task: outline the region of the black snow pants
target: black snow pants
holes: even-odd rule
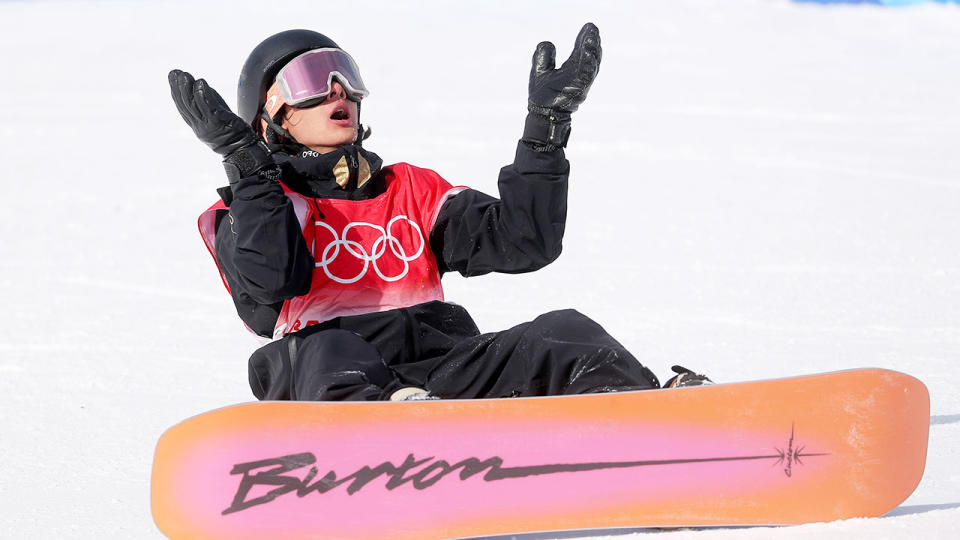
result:
[[[660,388],[657,378],[598,324],[575,310],[554,311],[504,331],[481,334],[463,307],[442,302],[432,302],[408,308],[335,319],[306,329],[262,347],[251,356],[249,364],[250,385],[258,400],[385,400],[396,390],[409,386],[422,387],[438,398],[491,398],[575,394]]]

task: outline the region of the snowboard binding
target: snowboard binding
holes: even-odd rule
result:
[[[663,389],[708,385],[715,383],[705,375],[696,373],[690,369],[677,365],[671,367],[673,372],[677,374],[666,382],[663,387]]]

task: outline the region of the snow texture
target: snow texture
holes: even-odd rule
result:
[[[367,146],[389,162],[405,161],[435,169],[451,181],[495,193],[498,168],[510,161],[523,124],[530,57],[539,40],[553,40],[564,59],[580,26],[589,19],[601,28],[605,53],[599,78],[574,121],[568,153],[572,168],[565,252],[555,264],[531,275],[444,279],[448,299],[467,306],[485,331],[506,328],[549,310],[573,307],[595,318],[662,377],[675,362],[707,373],[718,382],[748,380],[874,366],[909,372],[927,383],[933,400],[927,473],[914,495],[887,517],[794,527],[629,533],[630,538],[760,539],[945,538],[960,524],[960,364],[960,91],[960,8],[938,2],[894,9],[868,5],[822,5],[781,0],[464,2],[370,0],[361,4],[232,2],[0,1],[0,161],[3,165],[0,351],[0,539],[161,538],[149,514],[149,476],[154,443],[165,429],[188,416],[250,399],[244,362],[257,343],[241,326],[196,230],[196,219],[225,180],[218,158],[185,127],[170,99],[165,74],[175,66],[205,78],[232,103],[239,68],[254,45],[275,31],[302,26],[330,34],[358,60],[371,93],[362,115],[375,131]]]

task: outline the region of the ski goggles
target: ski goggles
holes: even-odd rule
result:
[[[306,52],[289,61],[278,73],[276,77],[277,92],[284,103],[293,107],[310,107],[323,99],[331,92],[333,80],[336,79],[343,87],[351,100],[358,101],[370,95],[360,76],[359,68],[350,55],[338,48],[321,48]]]

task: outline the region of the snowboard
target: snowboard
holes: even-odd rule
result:
[[[924,471],[929,425],[929,393],[918,379],[881,368],[852,370],[763,381],[660,390],[553,397],[395,402],[260,402],[231,406],[191,418],[165,431],[157,444],[152,475],[152,512],[158,528],[171,539],[409,539],[456,538],[549,531],[618,528],[796,524],[883,515],[903,502],[916,487]]]

